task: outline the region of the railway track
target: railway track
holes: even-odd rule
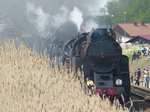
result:
[[[140,98],[146,100],[144,101],[149,101],[150,103],[150,90],[145,88],[140,87],[132,85],[131,88],[131,94],[136,96]]]
[[[148,89],[137,86],[132,85],[131,88],[131,97],[133,104],[133,110],[140,112],[150,112],[150,90],[148,90]]]

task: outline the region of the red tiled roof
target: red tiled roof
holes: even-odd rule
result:
[[[125,31],[131,36],[147,35],[150,35],[150,23],[143,23],[145,24],[140,23],[134,24],[135,23],[131,23],[127,24],[116,24],[123,29]]]
[[[150,40],[150,35],[140,35],[139,37],[146,38],[144,39]]]

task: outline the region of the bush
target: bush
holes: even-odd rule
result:
[[[137,52],[139,50],[137,45],[135,46],[134,46],[128,49],[124,49],[123,52],[123,54],[129,57],[129,59],[131,59],[134,52]]]

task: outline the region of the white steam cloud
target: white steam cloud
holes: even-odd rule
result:
[[[83,16],[81,11],[79,11],[81,10],[76,7],[75,6],[72,12],[71,11],[70,17],[71,21],[73,21],[77,26],[79,32],[80,30],[80,28],[83,22]]]
[[[63,32],[60,34],[64,34],[67,35],[68,33],[72,34],[72,32],[76,33],[76,31],[72,28],[71,24],[75,24],[77,28],[77,29],[79,33],[82,29],[82,32],[90,32],[92,28],[96,28],[99,26],[91,19],[95,16],[92,16],[94,11],[99,7],[95,4],[99,4],[98,0],[94,0],[93,2],[85,2],[86,6],[82,4],[85,0],[80,3],[73,1],[72,2],[69,0],[67,2],[63,3],[62,1],[60,2],[59,3],[52,0],[53,2],[53,4],[46,5],[48,4],[45,3],[48,3],[47,0],[45,2],[40,2],[44,4],[39,4],[34,1],[32,3],[28,1],[27,4],[27,18],[32,25],[38,33],[37,35],[39,35],[43,37],[49,37],[58,33],[59,32]],[[93,3],[96,5],[91,5],[91,3]],[[97,6],[97,8],[94,8],[94,6]],[[59,35],[61,39],[62,36]],[[67,30],[69,29],[70,31]],[[72,8],[73,6],[73,10]],[[59,4],[61,5],[58,5]],[[91,7],[93,8],[90,8]]]
[[[94,28],[98,28],[98,24],[94,21],[92,20],[88,20],[90,21],[86,21],[82,27],[82,32],[89,32]]]
[[[4,37],[21,37],[25,38],[27,34],[28,38],[41,37],[49,37],[56,32],[56,33],[61,31],[57,31],[59,30],[63,30],[60,32],[67,34],[70,33],[70,36],[71,35],[73,31],[75,33],[77,29],[75,28],[76,26],[71,22],[73,21],[77,24],[78,30],[81,29],[80,26],[82,23],[82,16],[84,20],[83,24],[84,23],[89,20],[94,19],[97,14],[99,14],[99,9],[103,7],[105,7],[104,6],[108,0],[13,0],[11,3],[10,0],[0,0],[0,5],[2,10],[0,12],[2,22],[1,20],[0,22],[7,26],[3,27],[0,26],[1,33],[0,34]],[[75,14],[79,15],[78,17],[74,16],[73,15],[77,15]],[[67,32],[69,28],[70,32]],[[72,18],[71,15],[73,16]]]
[[[64,24],[69,18],[68,17],[69,12],[67,8],[64,6],[63,5],[60,9],[60,13],[59,13],[55,15],[51,16],[53,18],[50,18],[52,23],[52,25],[51,23],[52,27],[58,28]]]
[[[83,23],[86,23],[87,25],[88,26],[88,22],[85,22],[92,19],[94,20],[99,11],[99,8],[103,7],[105,1],[105,4],[107,0],[12,0],[12,2],[9,1],[11,0],[0,0],[0,5],[1,9],[0,13],[1,17],[0,33],[1,37],[0,40],[11,39],[16,39],[17,36],[20,41],[22,41],[25,43],[29,46],[34,46],[40,51],[42,50],[41,45],[41,41],[46,42],[47,38],[53,37],[58,38],[58,40],[68,41],[70,39],[79,32],[81,28],[82,30]],[[91,27],[86,27],[86,31],[90,31]],[[89,25],[89,26],[93,26],[94,25]],[[78,32],[77,30],[78,27]]]
[[[48,26],[48,22],[50,15],[49,14],[44,12],[42,8],[43,7],[37,7],[37,8],[33,5],[35,4],[28,3],[27,5],[27,9],[28,17],[29,21],[34,24],[38,31],[40,33],[44,32],[46,29],[47,24]]]
[[[69,13],[68,9],[64,6],[61,7],[59,13],[54,14],[56,15],[51,15],[43,11],[42,7],[37,7],[33,4],[31,3],[27,3],[27,12],[28,20],[33,24],[34,24],[35,27],[38,31],[40,35],[45,36],[53,34],[55,31],[56,33],[56,30],[64,24],[69,18]]]
[[[66,22],[71,21],[77,26],[78,32],[81,30],[83,31],[81,32],[89,32],[93,29],[91,28],[96,28],[99,26],[93,20],[89,20],[83,23],[83,15],[80,9],[77,7],[76,6],[74,7],[72,12],[69,12],[69,11],[66,6],[64,6],[60,7],[59,12],[56,12],[58,13],[52,15],[52,14],[44,12],[42,8],[43,7],[37,7],[33,4],[31,3],[27,3],[27,11],[28,19],[35,27],[39,33],[39,34],[43,36],[52,35],[62,26],[66,23]]]

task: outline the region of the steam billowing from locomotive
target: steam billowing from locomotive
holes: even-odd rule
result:
[[[83,16],[81,11],[76,7],[74,7],[73,11],[71,13],[71,18],[70,16],[72,22],[73,21],[76,25],[78,29],[79,32],[80,30],[80,28],[83,21],[83,17],[81,16]]]
[[[75,11],[79,12],[81,16],[80,15],[81,19],[79,20],[83,20],[83,24],[87,21],[91,20],[99,10],[99,8],[103,6],[104,0],[94,0],[90,1],[84,0],[77,1],[71,0],[41,0],[43,1],[32,0],[22,1],[18,0],[14,0],[10,2],[9,0],[1,1],[0,0],[0,5],[1,9],[0,13],[1,17],[0,24],[0,30],[1,40],[4,39],[10,39],[18,38],[19,41],[23,41],[28,45],[30,46],[36,43],[36,45],[40,45],[41,41],[43,38],[48,38],[52,36],[53,35],[57,35],[57,38],[64,38],[65,35],[66,38],[70,38],[70,34],[71,35],[77,34],[78,31],[77,28],[78,26],[78,30],[81,23],[82,25],[82,21],[77,25],[73,22],[77,20],[71,19],[71,13]],[[66,32],[69,30],[71,32]],[[59,34],[63,34],[63,35],[59,35]]]
[[[31,3],[27,3],[27,15],[29,22],[30,22],[34,25],[37,30],[42,36],[46,36],[50,34],[54,34],[58,32],[60,27],[62,28],[61,31],[67,30],[63,28],[62,29],[63,25],[68,23],[69,24],[75,24],[78,31],[79,33],[82,28],[84,32],[88,32],[94,27],[98,25],[92,20],[85,21],[84,23],[86,27],[81,27],[82,23],[83,24],[84,19],[83,15],[84,16],[80,9],[76,6],[71,10],[69,12],[69,9],[65,6],[60,7],[60,12],[57,14],[51,15],[45,12],[44,12],[42,7],[37,7],[33,4]],[[69,30],[71,28],[70,26]]]

